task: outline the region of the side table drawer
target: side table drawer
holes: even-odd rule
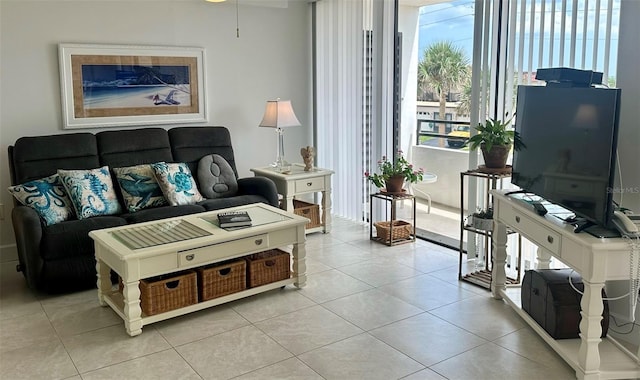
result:
[[[555,232],[538,223],[530,217],[520,213],[508,206],[499,208],[499,219],[503,220],[535,244],[555,254],[560,254],[560,247],[561,235]]]
[[[205,263],[209,263],[232,257],[239,254],[247,254],[262,250],[266,250],[269,246],[268,234],[263,234],[223,243],[210,245],[204,247],[181,251],[178,252],[178,265],[180,268],[185,267],[190,267]]]
[[[311,178],[299,180],[295,180],[295,193],[298,194],[309,192],[321,191],[325,189],[324,177],[317,178]]]

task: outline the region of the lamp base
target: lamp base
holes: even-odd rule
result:
[[[278,157],[275,162],[273,162],[270,166],[274,168],[274,172],[275,171],[279,173],[287,174],[291,172],[291,164],[285,160],[283,159],[285,158]]]
[[[277,154],[275,162],[271,164],[273,165],[275,171],[281,173],[286,174],[290,173],[291,169],[291,165],[284,158],[284,152],[283,129],[279,127],[275,129],[278,136]]]

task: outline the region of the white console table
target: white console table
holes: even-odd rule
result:
[[[571,226],[551,215],[541,216],[534,212],[532,207],[522,201],[505,195],[503,190],[494,190],[494,228],[492,236],[493,256],[491,293],[495,299],[505,299],[514,309],[575,371],[577,379],[621,379],[640,378],[639,353],[627,350],[614,339],[609,337],[601,339],[601,317],[603,310],[601,291],[606,280],[629,280],[630,247],[622,238],[608,239],[596,238],[584,232],[576,234]],[[581,301],[580,339],[555,340],[520,307],[520,288],[505,287],[506,275],[505,271],[507,232],[507,227],[516,231],[538,246],[537,268],[548,268],[552,256],[581,274],[584,285],[584,294]]]

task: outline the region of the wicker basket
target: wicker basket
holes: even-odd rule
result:
[[[399,220],[393,220],[393,228],[391,228],[391,222],[387,221],[383,221],[374,223],[375,229],[376,227],[377,237],[386,241],[393,241],[405,239],[409,238],[413,232],[412,224],[405,221]]]
[[[199,288],[200,301],[204,301],[241,291],[246,289],[246,261],[242,259],[224,263],[219,263],[212,266],[197,268]]]
[[[161,276],[149,279],[140,280],[141,306],[143,313],[147,315],[154,315],[198,303],[197,284],[197,277],[194,271],[175,273],[171,277]]]
[[[294,210],[294,214],[308,218],[311,221],[304,227],[307,229],[313,228],[321,226],[319,210],[319,205],[302,201],[301,200],[293,199]]]
[[[247,269],[248,287],[255,287],[274,282],[290,278],[290,256],[288,253],[278,249],[275,249],[258,253],[246,257],[248,267]]]

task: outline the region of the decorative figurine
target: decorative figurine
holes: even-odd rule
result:
[[[311,171],[313,168],[313,158],[315,155],[314,147],[308,146],[305,148],[301,148],[300,152],[302,156],[304,164],[305,164],[304,171]]]

